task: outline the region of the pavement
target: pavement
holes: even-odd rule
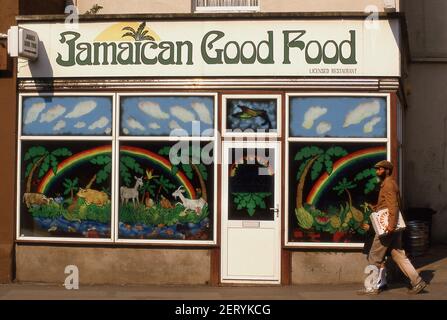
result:
[[[217,287],[205,286],[151,286],[85,285],[81,284],[77,290],[66,290],[63,285],[31,283],[15,283],[0,285],[0,300],[220,300],[353,300],[447,300],[447,244],[431,248],[429,252],[423,256],[411,258],[415,266],[429,285],[425,291],[417,295],[408,295],[407,286],[401,277],[392,274],[393,279],[388,290],[374,296],[361,296],[356,293],[362,287],[362,283],[346,284],[325,284],[278,286],[221,286]]]

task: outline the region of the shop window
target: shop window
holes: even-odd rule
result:
[[[195,136],[205,136],[209,137],[214,135],[214,102],[213,97],[162,96],[125,96],[120,99],[121,110],[121,119],[120,134],[124,136],[157,136],[164,137],[168,136],[172,133],[176,135]]]
[[[24,96],[22,99],[22,135],[27,136],[112,136],[112,97],[99,97],[95,96],[87,97],[65,96]]]
[[[113,168],[112,161],[113,145],[112,134],[113,95],[96,96],[56,95],[20,95],[19,153],[19,189],[17,202],[18,212],[18,237],[22,239],[33,238],[42,239],[46,238],[81,241],[81,240],[110,241],[112,236],[112,209],[113,197],[112,174]]]
[[[206,165],[191,155],[196,151],[201,152],[209,143],[192,142],[186,141],[182,142],[187,160],[176,165],[171,163],[169,153],[176,147],[176,143],[164,142],[133,142],[127,141],[120,144],[119,183],[120,187],[119,216],[119,224],[118,235],[120,239],[188,240],[213,240],[214,184],[213,164]],[[180,147],[177,154],[181,156],[182,149]]]
[[[119,95],[115,102],[115,94],[94,95],[20,95],[19,178],[17,202],[18,217],[18,239],[23,240],[121,242],[162,242],[195,244],[215,243],[216,226],[215,179],[216,164],[214,160],[215,132],[215,95],[210,94],[194,95]],[[115,113],[120,118],[114,121]]]
[[[280,125],[281,97],[277,95],[264,95],[260,96],[252,95],[225,95],[223,98],[223,136],[236,137],[241,136],[245,137],[252,136],[260,137],[265,136],[275,137],[280,135]]]
[[[215,243],[215,175],[216,165],[214,160],[215,132],[215,95],[119,95],[120,114],[119,159],[119,174],[118,185],[119,199],[117,199],[118,216],[117,233],[118,241],[129,242],[155,242],[166,241],[176,243]]]
[[[20,205],[20,237],[50,237],[73,238],[111,238],[111,172],[112,146],[110,142],[99,142],[85,141],[81,142],[63,141],[22,141],[21,174],[22,178],[20,182],[22,193]]]
[[[292,98],[290,101],[290,120],[289,131],[291,137],[331,137],[354,138],[386,138],[387,132],[386,99],[378,97],[342,97],[334,99],[333,97],[308,97],[306,98]]]
[[[288,113],[289,125],[289,135],[287,140],[288,168],[286,174],[288,181],[287,218],[288,246],[361,246],[366,232],[364,226],[369,220],[370,210],[365,203],[375,203],[377,199],[378,184],[373,167],[376,162],[387,158],[389,142],[388,131],[386,127],[388,110],[388,101],[386,96],[364,97],[350,96],[325,96],[327,97],[289,95]],[[325,135],[318,135],[320,123],[326,123],[327,131]],[[380,117],[382,120],[373,120]]]

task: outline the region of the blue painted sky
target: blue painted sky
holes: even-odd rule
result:
[[[386,137],[386,99],[375,97],[371,98],[359,97],[292,97],[290,101],[290,136],[301,137],[350,137],[373,138]]]
[[[192,135],[193,121],[197,121],[200,125],[194,129],[194,136],[213,136],[209,129],[213,129],[214,125],[214,97],[182,97],[184,96],[172,97],[155,96],[153,97],[121,97],[121,134],[134,136],[169,136],[172,130],[177,129],[182,129],[186,131],[188,135]],[[205,129],[209,131],[204,133]]]
[[[268,100],[250,99],[227,99],[227,129],[240,129],[242,130],[251,129],[256,131],[260,129],[265,130],[271,130],[271,132],[276,132],[277,126],[277,100],[275,99]],[[241,119],[234,115],[243,112],[239,105],[242,105],[255,110],[262,110],[266,112],[266,116],[259,116],[248,119]]]
[[[23,97],[22,134],[25,135],[111,135],[112,129],[112,97]]]

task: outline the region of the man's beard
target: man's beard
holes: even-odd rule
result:
[[[379,174],[377,174],[377,177],[379,181],[383,181],[386,177],[386,172],[384,171],[383,173]]]

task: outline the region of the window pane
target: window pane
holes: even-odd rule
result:
[[[255,149],[229,149],[231,162],[228,166],[228,171],[230,175],[228,178],[228,220],[274,220],[274,213],[269,209],[275,207],[274,200],[274,184],[275,180],[274,176],[275,172],[274,165],[270,160],[270,158],[274,159],[275,149],[265,149],[259,148]]]
[[[119,237],[125,239],[160,239],[183,240],[212,240],[213,234],[214,183],[213,164],[204,155],[206,148],[212,148],[212,142],[199,144],[198,142],[183,141],[177,144],[166,142],[125,142],[120,147],[120,159],[119,168],[120,176]],[[184,160],[174,166],[171,162],[169,154],[172,146],[179,156],[183,147]],[[191,149],[199,150],[202,146],[202,154],[191,153]],[[212,149],[210,155],[212,161]]]
[[[361,226],[368,220],[370,212],[365,206],[366,201],[373,204],[377,202],[377,181],[373,167],[378,161],[386,159],[386,145],[380,144],[356,144],[342,143],[332,144],[314,143],[310,144],[296,143],[289,143],[289,240],[295,242],[363,242],[365,233]]]
[[[49,237],[106,238],[110,238],[111,204],[111,188],[112,148],[111,143],[81,141],[83,142],[72,142],[50,141],[40,142],[23,141],[22,145],[20,223],[21,236]]]
[[[121,97],[120,103],[121,107],[121,135],[138,136],[169,136],[173,130],[177,129],[175,135],[194,136],[213,136],[214,120],[214,97],[210,96],[159,96],[129,97]]]
[[[228,98],[226,101],[226,129],[229,131],[242,132],[266,133],[270,132],[275,133],[277,132],[277,99],[239,99]]]
[[[289,105],[290,111],[290,131],[289,135],[293,137],[339,137],[362,138],[387,138],[387,102],[386,97],[307,97],[291,97]]]
[[[66,96],[49,96],[43,97],[23,96],[22,119],[22,135],[112,135],[112,97],[82,96],[84,97]]]

